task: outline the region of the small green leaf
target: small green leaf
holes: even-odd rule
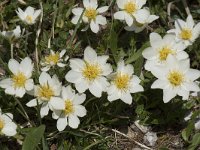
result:
[[[200,133],[197,133],[193,136],[192,143],[189,147],[189,150],[195,150],[200,144]]]
[[[35,149],[39,143],[42,138],[43,135],[45,130],[45,125],[42,125],[37,128],[34,128],[27,134],[22,147],[22,150],[35,150]]]

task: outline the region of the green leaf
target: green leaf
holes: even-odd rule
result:
[[[118,48],[117,44],[118,40],[118,36],[116,32],[113,30],[112,29],[109,39],[109,46],[113,55],[113,57],[115,60],[116,63],[117,61],[117,46]]]
[[[27,134],[22,147],[22,150],[35,150],[37,146],[41,140],[43,136],[45,129],[45,125],[42,125],[37,128],[34,128]]]
[[[197,146],[198,147],[200,144],[200,133],[197,133],[193,136],[192,143],[189,147],[189,150],[195,150]]]

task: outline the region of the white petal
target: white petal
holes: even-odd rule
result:
[[[192,16],[190,15],[189,14],[186,20],[187,24],[187,26],[191,29],[192,29],[194,25],[195,24]]]
[[[77,106],[74,106],[75,111],[74,114],[80,117],[84,117],[85,116],[87,111],[86,110],[84,106],[80,105],[75,105]]]
[[[137,11],[134,15],[135,18],[137,22],[142,23],[146,23],[147,20],[150,15],[150,13],[148,9],[141,9]]]
[[[78,17],[79,18],[83,12],[84,9],[80,7],[76,8],[74,8],[72,9],[72,13]]]
[[[66,64],[61,63],[57,63],[58,66],[62,68],[66,66]]]
[[[164,103],[167,103],[177,95],[174,91],[169,89],[165,89],[164,91],[163,89],[163,99]]]
[[[66,128],[67,124],[67,119],[65,118],[59,118],[57,121],[57,129],[60,131],[62,131]]]
[[[28,6],[25,11],[26,14],[32,16],[33,16],[34,12],[34,8],[30,6]]]
[[[12,87],[9,87],[5,89],[5,93],[11,95],[15,95],[16,91],[15,91],[14,87],[10,86]]]
[[[150,15],[148,19],[147,20],[148,23],[151,23],[159,18],[159,16],[154,15]]]
[[[75,95],[75,92],[70,85],[66,87],[63,87],[62,90],[62,97],[64,100],[69,99],[71,100],[74,99]]]
[[[0,131],[3,133],[8,136],[12,136],[16,135],[17,132],[16,131],[17,125],[15,123],[11,122],[7,124],[5,124],[5,127]]]
[[[139,10],[143,5],[145,5],[146,4],[146,0],[135,0],[137,4]]]
[[[107,11],[109,7],[110,6],[103,6],[105,7],[101,7],[96,10],[100,13],[103,13]]]
[[[92,62],[93,63],[97,61],[97,54],[94,49],[89,46],[87,47],[86,48],[84,52],[84,60],[89,63]]]
[[[50,101],[49,102],[52,108],[56,110],[64,110],[65,108],[65,104],[64,100],[58,97],[52,97]]]
[[[4,79],[0,81],[0,87],[3,88],[7,88],[13,85],[11,84],[13,83],[11,78],[7,78],[9,79]]]
[[[200,71],[195,69],[189,69],[186,74],[186,78],[192,81],[193,81],[199,78],[200,76]]]
[[[156,50],[151,47],[149,47],[145,49],[144,50],[142,53],[143,57],[149,60],[155,59],[157,57],[158,53]]]
[[[123,11],[119,11],[115,13],[114,14],[114,18],[120,20],[125,20],[125,12]]]
[[[179,90],[177,94],[180,96],[182,96],[183,101],[184,100],[188,100],[189,96],[189,91],[184,90],[180,89],[182,90]]]
[[[130,105],[132,102],[132,97],[130,93],[126,93],[122,94],[121,100],[126,103]]]
[[[39,83],[42,85],[47,83],[47,82],[51,80],[51,79],[50,75],[45,72],[42,72],[39,78]]]
[[[42,118],[47,115],[48,115],[49,111],[49,108],[48,103],[43,103],[40,111],[41,118]]]
[[[9,123],[7,122],[12,122],[13,116],[13,114],[9,113],[5,113],[3,114],[2,114],[1,118],[2,118],[4,122]]]
[[[14,59],[10,59],[8,63],[8,66],[10,70],[13,74],[17,74],[19,69],[19,63]]]
[[[144,88],[140,85],[133,85],[131,89],[130,88],[131,93],[135,93],[144,91]]]
[[[19,67],[20,67],[19,70],[25,74],[27,78],[30,78],[32,74],[33,68],[32,60],[28,57],[26,57],[26,58],[22,60]]]
[[[76,94],[73,100],[73,104],[78,105],[82,104],[85,100],[86,99],[86,95],[84,94]]]
[[[185,26],[186,28],[186,22],[182,21],[184,20],[178,19],[176,20],[175,21],[175,28],[179,31],[183,29]]]
[[[78,72],[82,72],[82,70],[85,66],[85,64],[83,60],[74,58],[75,59],[70,59],[70,66],[72,69],[73,70]]]
[[[95,81],[90,85],[89,86],[89,90],[93,95],[97,97],[101,97],[103,90],[101,85],[102,84],[97,81]]]
[[[25,85],[25,89],[29,91],[33,89],[34,87],[33,79],[30,79],[26,81]]]
[[[184,84],[186,89],[188,90],[186,91],[190,91],[199,92],[200,90],[199,85],[197,83],[193,82],[188,82],[190,83],[186,83]]]
[[[80,16],[74,16],[71,21],[73,24],[77,24],[79,20]]]
[[[150,34],[150,42],[152,47],[158,47],[158,44],[159,46],[162,41],[162,37],[157,33],[154,33],[154,32]]]
[[[22,97],[24,96],[25,92],[26,92],[24,88],[16,88],[16,93],[15,93],[17,97],[23,98]]]
[[[106,25],[107,23],[106,17],[101,16],[103,15],[98,15],[96,18],[96,23],[102,25]]]
[[[176,58],[179,60],[185,59],[189,57],[190,56],[186,53],[188,52],[182,51],[181,51],[177,53]]]
[[[88,83],[84,80],[79,81],[81,82],[75,83],[76,90],[80,93],[83,93],[84,92],[89,88]]]
[[[152,89],[166,89],[166,88],[168,84],[168,82],[164,80],[157,79],[156,82],[155,80],[151,86]]]
[[[33,16],[33,20],[36,20],[41,13],[41,10],[40,9],[35,11]]]
[[[90,27],[93,32],[96,33],[99,31],[99,25],[92,20],[90,24]]]
[[[81,78],[83,78],[82,75],[82,73],[71,70],[66,74],[65,78],[68,82],[75,83],[80,82]]]
[[[124,6],[126,2],[126,0],[117,0],[117,4],[120,9],[124,9]]]
[[[37,99],[33,99],[27,103],[26,106],[31,107],[37,106]]]
[[[126,13],[125,14],[125,20],[128,26],[131,26],[133,23],[133,18],[130,14]]]
[[[78,127],[80,123],[80,122],[79,118],[75,115],[69,115],[68,119],[69,125],[70,127],[75,129],[78,128]]]

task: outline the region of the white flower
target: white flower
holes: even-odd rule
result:
[[[78,126],[80,123],[80,121],[78,117],[83,117],[86,115],[86,111],[85,107],[81,105],[85,100],[86,99],[86,95],[84,94],[76,94],[74,90],[72,90],[71,86],[66,86],[68,87],[63,87],[62,91],[62,95],[60,99],[63,100],[64,104],[64,109],[60,110],[54,110],[52,116],[54,119],[58,119],[57,122],[57,128],[59,131],[63,131],[66,127],[68,125],[72,128],[78,128]]]
[[[151,33],[150,36],[150,41],[151,47],[146,48],[142,53],[143,57],[147,59],[145,66],[145,69],[149,71],[152,71],[156,65],[165,65],[167,59],[170,54],[174,56],[179,60],[185,59],[188,58],[188,54],[184,51],[183,51],[185,47],[181,42],[177,43],[175,40],[175,35],[171,34],[168,34],[166,35],[162,38],[159,34],[155,33]]]
[[[79,93],[83,93],[84,92],[88,89],[93,95],[97,97],[101,97],[103,91],[107,91],[106,90],[109,84],[105,76],[109,75],[112,71],[112,68],[110,64],[106,63],[109,57],[105,55],[101,56],[97,56],[97,53],[91,47],[87,47],[84,52],[84,60],[78,59],[71,59],[70,62],[70,66],[72,69],[67,73],[65,77],[67,81],[75,84],[75,86]]]
[[[137,92],[144,91],[143,87],[140,84],[139,86],[140,80],[136,75],[133,75],[134,71],[134,70],[133,66],[129,64],[127,65],[124,64],[124,61],[120,61],[118,64],[117,68],[117,72],[111,75],[112,76],[113,76],[112,82],[107,91],[108,93],[108,100],[112,102],[113,101],[119,99],[120,99],[124,102],[128,104],[131,104],[132,102],[132,98],[131,93],[135,93]]]
[[[175,29],[172,29],[167,32],[170,33],[174,33],[176,36],[176,41],[180,42],[179,41],[183,42],[183,43],[186,47],[193,44],[194,41],[199,37],[200,33],[200,24],[199,22],[196,26],[193,19],[191,15],[189,15],[186,20],[186,22],[180,19],[177,19],[175,22]]]
[[[16,11],[17,14],[20,19],[25,23],[29,25],[31,25],[35,23],[36,21],[36,20],[41,13],[41,12],[40,8],[39,10],[34,10],[36,9],[30,6],[28,6],[24,12],[21,8],[18,8],[18,11]]]
[[[41,117],[48,115],[49,109],[53,110],[54,109],[62,109],[63,104],[64,105],[63,101],[59,100],[52,99],[53,97],[60,96],[61,88],[61,84],[58,79],[56,75],[54,75],[51,79],[51,76],[45,72],[42,72],[39,78],[39,81],[40,85],[36,85],[34,89],[34,94],[36,97],[37,98],[32,100],[26,104],[28,107],[32,107],[37,106],[37,103],[42,105],[41,108],[40,113]]]
[[[52,67],[56,65],[60,67],[64,67],[67,65],[63,63],[63,61],[67,61],[69,57],[67,55],[64,60],[62,57],[65,55],[66,51],[65,49],[61,51],[60,53],[58,52],[55,53],[53,50],[51,50],[49,55],[47,56],[45,56],[45,60],[42,62],[41,63],[41,64],[43,67],[41,70],[46,72],[47,71]]]
[[[34,86],[33,79],[30,79],[32,75],[33,68],[33,64],[30,58],[28,56],[21,61],[21,63],[18,62],[14,59],[10,59],[8,63],[9,70],[14,74],[10,77],[12,78],[3,79],[5,80],[0,81],[0,87],[5,89],[5,93],[12,95],[14,95],[21,98],[22,97],[23,97],[26,92],[32,90]]]
[[[138,12],[142,7],[145,3],[146,5],[146,0],[117,0],[117,4],[120,9],[120,11],[119,11],[114,14],[114,18],[120,20],[125,20],[125,21],[129,27],[130,26],[133,24],[134,20],[135,17],[141,13],[138,14]]]
[[[155,89],[156,88],[163,89],[163,100],[166,104],[168,102],[177,95],[182,96],[183,101],[184,100],[187,100],[189,96],[190,91],[200,91],[200,89],[197,83],[195,82],[194,81],[200,77],[200,70],[190,69],[190,64],[189,59],[181,60],[177,60],[173,55],[169,55],[171,56],[168,56],[166,66],[157,66],[157,69],[154,69],[152,72],[154,76],[158,78],[152,85],[151,88]]]
[[[135,18],[132,25],[131,26],[127,26],[126,25],[125,30],[130,31],[135,31],[133,32],[138,33],[144,30],[148,25],[149,24],[153,22],[154,21],[159,18],[159,17],[155,15],[151,15],[149,9],[150,8],[143,8],[145,9],[141,9],[136,12],[135,17]]]
[[[108,10],[108,6],[105,6],[98,8],[97,0],[83,0],[84,9],[80,7],[72,9],[72,13],[75,15],[72,20],[71,22],[74,24],[77,24],[80,17],[83,12],[85,7],[85,11],[83,15],[82,19],[84,23],[88,23],[90,26],[91,30],[95,33],[97,33],[99,30],[99,25],[106,25],[107,23],[106,17],[100,15]]]
[[[13,115],[10,113],[5,113],[3,114],[1,110],[1,107],[0,110],[0,134],[5,134],[7,136],[12,136],[16,135],[17,131],[16,133],[17,125],[11,120],[13,119]]]
[[[20,37],[21,35],[21,30],[20,26],[17,26],[14,30],[10,31],[4,31],[0,32],[0,36],[1,35],[6,38],[10,40],[14,40]]]

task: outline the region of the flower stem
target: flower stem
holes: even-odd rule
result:
[[[10,44],[11,57],[13,59],[14,58],[13,49],[13,43]]]

